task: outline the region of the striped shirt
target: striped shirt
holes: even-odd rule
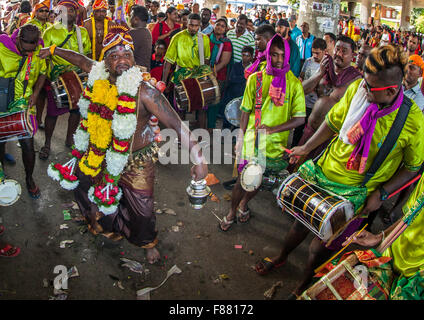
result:
[[[230,40],[231,40],[233,49],[234,63],[236,63],[242,61],[242,55],[241,53],[244,46],[251,46],[254,50],[255,48],[255,42],[254,38],[250,32],[246,29],[245,33],[241,36],[237,37],[235,29],[228,31],[227,36]]]

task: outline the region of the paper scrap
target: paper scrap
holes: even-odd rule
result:
[[[166,277],[159,286],[153,288],[151,287],[147,287],[143,289],[137,291],[137,296],[139,300],[150,300],[150,292],[159,288],[168,280],[168,278],[174,274],[180,274],[182,271],[176,266],[178,265],[174,265],[167,273],[167,275]]]

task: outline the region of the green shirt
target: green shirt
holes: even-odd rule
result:
[[[49,22],[47,22],[43,24],[41,21],[35,18],[31,19],[25,24],[32,24],[36,26],[40,29],[41,33],[42,36],[43,34],[47,28],[51,27],[53,25]]]
[[[19,67],[22,57],[6,48],[3,44],[0,43],[0,77],[5,78],[15,77]],[[30,71],[28,83],[25,94],[24,98],[28,101],[33,92],[33,88],[40,74],[46,75],[46,65],[45,61],[39,58],[38,56],[42,47],[39,45],[36,50],[33,54]],[[23,96],[23,84],[28,66],[28,57],[24,63],[19,74],[16,78],[15,83],[15,101]]]
[[[69,33],[68,29],[61,24],[57,23],[52,26],[46,29],[43,36],[45,47],[48,47],[54,44],[58,46],[63,43],[63,42],[69,34],[72,34],[66,43],[61,48],[79,52],[78,40],[77,38],[76,27]],[[81,33],[81,37],[83,48],[83,53],[81,54],[87,55],[91,54],[91,41],[88,32],[84,27],[80,27]],[[53,56],[51,60],[53,62],[53,66],[60,65],[70,65],[70,63],[64,59],[57,56]]]
[[[271,127],[280,125],[295,117],[305,117],[306,115],[304,91],[301,82],[294,75],[291,71],[286,73],[286,93],[283,106],[276,106],[272,101],[268,94],[271,83],[274,77],[267,74],[265,70],[262,70],[262,95],[261,124]],[[256,91],[257,85],[257,72],[249,76],[240,109],[250,114],[244,140],[242,155],[243,159],[248,159],[254,156],[254,142]],[[284,131],[267,135],[265,139],[259,138],[259,150],[265,150],[265,157],[275,159],[282,157],[284,150],[287,145],[289,135],[289,131]]]
[[[424,117],[421,111],[414,101],[407,119],[396,143],[394,147],[371,180],[367,184],[368,193],[372,193],[380,184],[389,180],[395,173],[401,163],[410,171],[418,171],[424,160]],[[357,186],[361,184],[366,173],[361,174],[355,170],[346,170],[346,164],[356,145],[347,144],[337,138],[328,147],[325,155],[321,157],[318,163],[326,177],[330,180],[348,185]],[[326,123],[335,133],[339,133],[349,109],[351,106],[351,102],[357,90],[362,79],[358,79],[349,86],[345,94],[339,102],[333,106],[326,116]],[[378,119],[375,128],[371,142],[365,173],[371,165],[378,151],[385,139],[396,117],[398,110],[396,110],[391,113]]]
[[[180,32],[173,36],[170,43],[165,56],[165,60],[172,64],[176,63],[179,67],[184,68],[189,68],[191,69],[197,66],[200,66],[199,49],[197,35],[191,36],[187,30],[180,31]],[[209,60],[211,51],[210,48],[210,41],[208,35],[203,35],[204,51],[204,58]]]
[[[392,257],[395,271],[406,277],[414,275],[417,271],[424,270],[424,234],[423,230],[424,222],[424,207],[417,214],[416,218],[413,221],[397,239],[392,244],[384,253],[383,255]],[[422,176],[403,208],[403,212],[406,216],[411,211],[417,210],[424,200],[424,179]]]

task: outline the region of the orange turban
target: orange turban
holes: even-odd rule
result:
[[[414,64],[418,66],[424,71],[424,62],[421,56],[414,54],[409,57],[408,63],[410,63]]]
[[[108,7],[108,1],[106,0],[95,0],[92,6],[92,9],[95,10],[106,9],[107,11]]]
[[[48,10],[50,7],[50,0],[45,0],[45,1],[37,3],[34,7],[33,9],[32,16],[33,18],[35,14],[39,9],[40,9],[44,7],[47,7]]]
[[[128,32],[129,28],[124,25],[115,25],[110,27],[109,33],[105,37],[103,43],[103,48],[100,56],[99,61],[103,60],[105,53],[109,50],[116,46],[125,46],[128,50],[130,49],[134,51],[133,39]]]

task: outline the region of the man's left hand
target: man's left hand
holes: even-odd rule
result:
[[[381,206],[383,202],[380,198],[380,191],[378,190],[373,191],[366,200],[366,204],[361,213],[361,215],[367,216],[372,212],[378,210]]]

